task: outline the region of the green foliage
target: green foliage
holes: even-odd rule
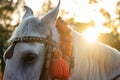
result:
[[[118,37],[112,33],[103,33],[105,34],[101,34],[99,37],[99,41],[109,45],[115,48],[120,51],[120,44],[119,46],[120,40],[116,38]]]
[[[88,28],[91,27],[95,27],[95,25],[94,21],[90,20],[92,21],[86,23],[84,22],[76,22],[75,23],[74,18],[70,18],[67,20],[66,21],[69,25],[74,26],[73,29],[75,29],[77,31],[82,33],[83,32]]]
[[[13,26],[12,22],[14,18],[13,15],[14,13],[19,14],[20,14],[19,11],[18,6],[22,3],[23,5],[23,0],[17,0],[17,2],[14,1],[16,0],[0,0],[0,57],[2,61],[2,63],[0,63],[1,66],[2,64],[2,72],[4,69],[4,63],[2,59],[2,56],[5,50],[8,46],[7,41],[10,36],[11,36],[12,32],[19,23],[19,20],[16,20],[15,24]],[[18,17],[20,17],[19,15]]]
[[[100,9],[101,14],[103,14],[103,15],[106,19],[106,21],[103,25],[106,27],[110,28],[112,31],[111,33],[107,34],[101,34],[100,38],[100,42],[101,41],[108,44],[117,49],[120,50],[119,43],[120,45],[120,33],[118,32],[118,28],[120,28],[120,1],[118,1],[116,5],[116,14],[118,15],[115,19],[111,19],[111,16],[109,12],[103,9]]]
[[[44,0],[44,3],[42,4],[42,8],[38,14],[38,16],[43,16],[44,15],[52,9],[53,9],[53,6],[51,0]]]

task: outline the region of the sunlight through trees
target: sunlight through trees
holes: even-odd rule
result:
[[[65,20],[72,28],[81,33],[83,33],[91,38],[99,38],[96,40],[98,40],[111,46],[119,50],[120,50],[120,11],[120,1],[118,0],[112,0],[112,2],[108,2],[106,5],[107,0],[69,0],[71,1],[65,0],[61,0],[61,3],[59,16],[63,17]],[[0,54],[3,55],[4,50],[5,50],[8,45],[7,41],[10,36],[15,28],[16,27],[18,26],[20,21],[21,21],[21,17],[24,13],[24,9],[23,6],[26,5],[33,6],[37,6],[36,12],[37,16],[40,17],[45,14],[51,9],[56,6],[56,5],[58,1],[52,0],[43,0],[46,2],[40,2],[42,3],[37,2],[35,5],[34,2],[28,2],[31,0],[0,0]],[[112,8],[110,11],[109,6],[109,4],[112,7]],[[113,1],[116,4],[112,5],[111,5]],[[2,66],[0,69],[3,70],[4,70]],[[1,65],[3,65],[3,61],[1,63]],[[36,7],[31,7],[35,9]],[[37,8],[40,7],[42,8]],[[108,6],[106,6],[107,4]],[[2,60],[2,56],[1,57]],[[93,36],[94,35],[96,36]]]

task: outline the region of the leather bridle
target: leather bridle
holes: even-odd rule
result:
[[[18,43],[29,43],[33,42],[44,43],[46,45],[57,47],[57,43],[55,41],[49,40],[46,38],[39,37],[31,36],[27,36],[25,37],[18,37],[11,41],[11,46],[10,44],[9,48],[5,53],[5,57],[6,59],[10,59],[12,56],[14,49],[15,45]]]
[[[49,71],[52,60],[53,53],[52,55],[53,51],[53,47],[58,48],[57,45],[57,43],[56,42],[52,40],[51,36],[47,38],[38,37],[32,36],[28,36],[24,37],[18,37],[11,41],[11,44],[9,48],[5,53],[5,59],[10,59],[13,55],[14,51],[13,53],[16,44],[19,43],[32,43],[33,42],[44,43],[46,47],[46,51],[44,63],[42,67],[43,68],[40,76],[40,80],[48,80]]]
[[[13,52],[16,44],[19,43],[32,43],[33,42],[44,43],[46,46],[47,47],[45,57],[44,64],[42,68],[43,68],[40,76],[40,80],[48,80],[49,73],[49,69],[53,58],[53,53],[52,55],[53,51],[53,47],[58,48],[59,49],[57,45],[58,45],[56,42],[51,39],[51,35],[49,38],[45,38],[32,36],[28,36],[24,37],[18,37],[11,41],[11,46],[10,44],[9,48],[5,53],[5,59],[9,59],[13,56]],[[118,75],[111,79],[113,80],[117,80],[120,76],[120,74]]]

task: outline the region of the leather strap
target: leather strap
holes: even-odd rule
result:
[[[118,76],[116,76],[111,80],[117,80],[120,76],[120,74],[116,75]]]

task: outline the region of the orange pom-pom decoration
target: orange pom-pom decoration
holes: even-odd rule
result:
[[[71,28],[68,27],[66,22],[64,20],[63,21],[61,17],[59,17],[56,22],[56,26],[60,34],[60,49],[56,49],[54,52],[53,58],[54,58],[51,65],[50,70],[50,74],[53,79],[68,79],[70,75],[68,63],[67,65],[67,56],[68,58],[71,57],[72,45],[72,32]]]
[[[57,48],[54,52],[54,56],[53,54],[54,59],[60,59],[62,56],[61,51],[58,49]]]
[[[59,17],[56,22],[56,26],[60,34],[60,48],[64,56],[65,55],[69,57],[71,56],[72,46],[72,29],[69,27],[68,26],[66,22],[60,17]]]
[[[62,58],[60,59],[54,60],[51,66],[50,73],[52,78],[63,79],[68,79],[69,75],[70,75],[69,70],[69,68],[67,62],[63,59]]]

